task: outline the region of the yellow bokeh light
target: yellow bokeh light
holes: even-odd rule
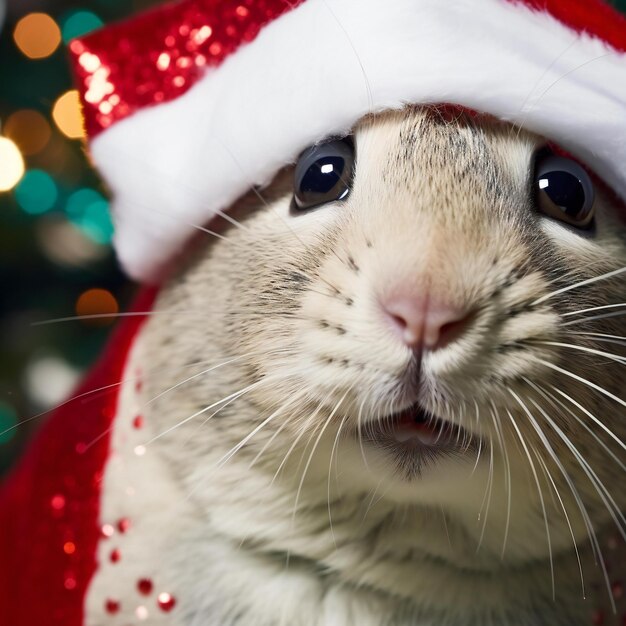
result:
[[[13,34],[15,43],[23,54],[32,59],[39,59],[48,57],[55,52],[61,42],[61,32],[59,27],[52,17],[44,13],[31,13],[20,19],[16,26]]]
[[[23,157],[15,143],[11,140],[4,137],[0,137],[0,192],[11,190],[21,179],[25,170]]]
[[[52,115],[54,120],[60,131],[68,137],[74,139],[83,138],[85,134],[82,113],[82,109],[79,94],[77,90],[71,90],[60,96],[54,105]]]

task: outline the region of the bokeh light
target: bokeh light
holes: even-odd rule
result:
[[[93,318],[82,320],[87,324],[100,326],[112,324],[115,320],[115,316],[119,311],[119,305],[114,295],[109,291],[105,289],[93,288],[82,293],[77,300],[75,309],[78,316],[94,316],[101,315],[110,317]]]
[[[15,189],[15,198],[22,209],[26,212],[33,215],[38,215],[46,212],[50,210],[55,206],[58,196],[58,192],[56,184],[50,175],[41,170],[34,169],[28,171]]]
[[[5,135],[16,143],[23,155],[30,156],[34,155],[42,151],[47,145],[51,137],[51,129],[49,124],[45,117],[37,111],[30,109],[24,109],[13,113],[7,120],[3,129]]]
[[[68,137],[74,139],[83,138],[85,135],[81,104],[79,94],[77,90],[69,90],[59,97],[55,103],[53,108],[52,115],[55,122],[61,132]]]
[[[16,430],[15,426],[18,424],[17,414],[14,408],[10,405],[4,402],[0,401],[0,444],[5,444],[12,440],[16,434]]]
[[[36,234],[39,247],[48,259],[60,266],[75,268],[86,267],[102,261],[108,258],[110,254],[110,248],[96,242],[79,227],[69,221],[64,215],[53,213],[42,217],[36,224]]]
[[[110,243],[113,233],[113,225],[111,221],[109,202],[98,192],[88,187],[77,191],[71,195],[67,202],[65,210],[71,222],[77,226],[94,241],[101,244]]]
[[[30,397],[40,409],[47,409],[53,407],[66,400],[78,383],[80,372],[67,363],[64,359],[56,356],[44,356],[33,359],[25,370],[25,385]]]
[[[17,46],[24,55],[32,59],[39,59],[48,57],[53,54],[61,43],[61,32],[59,27],[52,17],[44,13],[31,13],[19,20],[14,30],[14,40]]]
[[[25,168],[23,158],[16,144],[10,139],[4,137],[0,137],[0,192],[10,190],[17,185],[24,174]]]
[[[93,12],[85,10],[77,10],[64,15],[61,20],[62,28],[62,34],[63,40],[67,43],[73,39],[79,37],[99,28],[103,25],[102,20]]]

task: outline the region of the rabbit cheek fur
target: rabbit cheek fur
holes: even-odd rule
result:
[[[597,577],[589,536],[597,532],[600,548],[625,506],[622,446],[626,429],[623,406],[580,379],[620,396],[623,365],[585,349],[621,354],[621,347],[586,332],[625,336],[625,316],[563,324],[585,316],[566,313],[626,301],[623,275],[543,298],[552,292],[625,266],[626,247],[623,223],[612,195],[597,188],[595,228],[583,232],[539,214],[532,201],[533,156],[543,140],[490,118],[443,114],[439,109],[411,108],[364,119],[355,130],[356,173],[349,198],[294,215],[291,171],[281,172],[262,197],[250,193],[233,211],[240,225],[226,224],[219,239],[208,236],[183,269],[163,287],[155,309],[181,313],[151,316],[140,339],[140,358],[147,375],[142,395],[145,402],[163,393],[146,408],[146,425],[154,436],[203,411],[150,444],[150,453],[161,464],[186,504],[162,551],[189,597],[180,624],[390,624],[589,624],[594,599],[583,601],[574,541],[578,544],[584,577]],[[420,367],[413,352],[396,337],[380,306],[387,293],[408,287],[472,313],[461,335],[440,350],[423,353]],[[397,452],[366,437],[371,429],[417,400],[429,412],[460,427],[455,451],[434,459]],[[595,592],[603,603],[606,588]],[[607,426],[599,429],[590,414]]]

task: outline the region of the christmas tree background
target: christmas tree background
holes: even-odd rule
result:
[[[64,400],[98,353],[116,320],[108,319],[53,322],[59,318],[124,309],[135,288],[121,273],[110,247],[112,230],[106,192],[85,154],[80,115],[68,65],[67,43],[70,39],[157,3],[153,0],[108,0],[72,1],[13,0],[0,0],[0,12],[7,11],[0,36],[0,445],[0,473],[8,468],[50,409]],[[14,183],[21,171],[13,172],[20,158],[24,174]]]
[[[5,15],[0,38],[0,473],[6,471],[50,409],[62,402],[99,352],[114,322],[115,318],[57,321],[61,318],[123,310],[135,288],[121,273],[110,248],[112,228],[108,211],[108,196],[84,151],[79,108],[68,68],[66,49],[68,40],[155,4],[158,0],[0,0],[0,24]],[[614,0],[613,4],[626,13],[626,0]]]

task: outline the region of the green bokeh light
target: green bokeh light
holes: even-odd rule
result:
[[[33,169],[27,172],[15,189],[15,198],[22,209],[26,212],[33,215],[38,215],[46,212],[50,210],[55,206],[58,196],[57,186],[51,176],[42,170]]]
[[[61,20],[61,27],[63,39],[66,43],[75,38],[86,34],[101,27],[103,24],[102,20],[93,12],[84,10],[77,10],[64,15]]]
[[[6,444],[14,438],[16,434],[16,428],[13,427],[18,423],[17,414],[13,407],[3,402],[0,402],[0,444]]]
[[[104,200],[103,196],[96,191],[90,188],[82,188],[75,192],[69,197],[65,207],[65,210],[70,219],[82,217],[90,205]]]
[[[110,209],[109,202],[99,193],[93,189],[85,188],[77,191],[71,195],[67,202],[65,209],[70,221],[79,228],[88,236],[97,243],[108,244],[111,240],[113,232],[113,226],[110,217]]]

